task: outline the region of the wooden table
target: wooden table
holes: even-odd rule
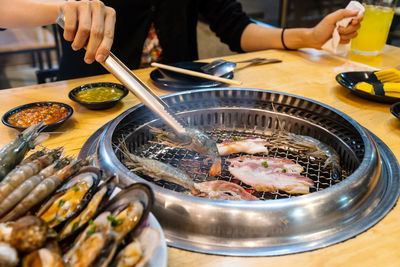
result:
[[[55,48],[55,42],[54,35],[47,28],[37,27],[32,27],[30,28],[22,28],[8,29],[4,31],[0,32],[0,53],[13,53],[38,50],[42,49],[51,48]]]
[[[60,55],[59,47],[60,48],[59,40],[57,37],[57,30],[55,25],[50,25],[45,27],[12,28],[4,31],[0,31],[0,57],[6,55],[24,53],[31,53],[34,67],[36,66],[36,58],[38,63],[39,73],[38,78],[39,82],[44,83],[45,78],[42,78],[43,74],[49,69],[53,68],[51,52],[54,51],[58,62]]]
[[[283,63],[251,67],[235,72],[235,79],[243,81],[243,87],[267,89],[301,95],[329,105],[345,113],[373,132],[389,146],[398,159],[400,159],[400,121],[391,115],[389,109],[391,105],[373,102],[357,97],[336,83],[335,78],[336,73],[346,68],[355,66],[349,60],[328,55],[315,50],[285,52],[283,51],[271,50],[231,56],[224,58],[230,60],[239,60],[257,57],[277,58],[282,59]],[[386,217],[375,226],[357,237],[329,247],[310,252],[278,257],[227,257],[201,254],[168,247],[168,266],[177,266],[289,266],[400,266],[400,205],[397,205]],[[16,106],[35,101],[60,101],[71,105],[75,111],[74,115],[55,133],[43,144],[51,148],[63,145],[69,154],[77,155],[87,138],[101,126],[127,109],[140,102],[132,95],[128,95],[120,104],[109,110],[97,111],[91,111],[69,100],[67,94],[75,87],[86,83],[107,81],[112,82],[116,81],[110,74],[93,77],[6,90],[0,91],[1,104],[0,109],[1,114]],[[375,63],[377,67],[385,68],[399,65],[400,49],[388,46],[384,50],[381,61]],[[0,146],[7,144],[18,132],[1,124],[0,129]],[[152,69],[141,69],[134,72],[160,94],[166,94],[171,92],[157,89],[151,82],[149,74]]]

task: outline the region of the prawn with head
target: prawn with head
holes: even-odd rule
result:
[[[342,171],[340,165],[340,158],[337,152],[330,146],[316,139],[309,136],[299,135],[291,133],[284,131],[272,131],[268,133],[267,132],[268,140],[271,144],[272,148],[287,147],[294,149],[300,152],[304,153],[308,156],[318,157],[324,159],[325,161],[323,168],[330,166],[332,167],[332,179],[338,179],[342,176]],[[276,145],[277,142],[280,145]]]
[[[169,130],[162,130],[164,129],[149,126],[151,133],[156,135],[158,139],[160,144],[170,146],[191,150],[196,152],[203,156],[207,156],[207,160],[211,160],[213,163],[209,172],[209,176],[217,176],[221,174],[221,158],[218,152],[217,146],[214,140],[204,133],[196,129],[190,128],[186,129],[186,135],[179,135]]]
[[[278,122],[279,130],[273,130],[266,133],[268,137],[269,141],[273,148],[285,147],[292,148],[309,156],[319,157],[325,160],[323,167],[324,169],[328,166],[332,166],[332,178],[336,180],[341,178],[342,174],[340,163],[340,157],[334,148],[312,137],[303,135],[294,134],[289,132],[284,129],[278,116],[276,116]],[[277,111],[273,103],[271,103],[273,111],[277,114]],[[273,144],[277,141],[278,145]]]

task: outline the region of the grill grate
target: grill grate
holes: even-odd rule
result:
[[[195,182],[201,182],[213,180],[223,180],[235,183],[241,186],[247,191],[261,200],[265,200],[285,198],[289,198],[297,195],[287,193],[282,191],[270,192],[261,192],[255,191],[252,187],[245,184],[231,175],[228,170],[229,163],[225,161],[226,159],[241,156],[246,154],[234,154],[227,157],[223,157],[221,175],[217,177],[209,177],[208,172],[211,166],[211,162],[204,163],[205,157],[201,157],[197,153],[180,148],[169,147],[152,142],[148,142],[142,146],[136,147],[128,140],[124,140],[128,147],[130,152],[140,156],[157,160],[171,165],[185,171]],[[324,160],[318,158],[310,157],[296,151],[279,148],[277,149],[270,149],[267,156],[277,158],[287,158],[301,165],[304,169],[302,175],[308,177],[314,181],[314,188],[310,188],[310,193],[322,190],[331,186],[339,182],[347,177],[350,170],[343,169],[342,177],[338,180],[332,179],[332,171],[330,167],[323,168]],[[206,132],[219,143],[225,140],[231,140],[234,136],[238,138],[254,137],[254,134],[236,131],[218,131]],[[151,178],[137,172],[139,176],[164,188],[180,192],[187,193],[187,189],[179,185],[161,180],[155,181]],[[126,157],[116,149],[117,156],[121,162],[125,162]],[[256,135],[257,137],[266,138],[268,142],[268,137],[263,135]],[[265,154],[257,154],[254,156],[265,156]]]
[[[296,134],[310,136],[334,148],[341,158],[342,177],[338,180],[331,179],[331,168],[323,168],[324,163],[322,159],[313,158],[292,150],[274,149],[269,152],[268,157],[288,158],[304,167],[303,175],[312,179],[316,185],[309,192],[320,191],[337,183],[349,176],[359,165],[364,155],[364,145],[361,136],[354,128],[351,123],[335,112],[319,104],[291,96],[265,91],[241,90],[205,90],[183,94],[171,95],[164,100],[189,127],[197,128],[207,133],[218,142],[229,140],[234,136],[243,137],[266,137],[268,131],[281,129]],[[210,165],[206,165],[202,162],[204,158],[200,157],[194,152],[181,149],[162,146],[151,142],[155,137],[149,133],[147,125],[158,127],[166,126],[145,107],[140,107],[119,122],[112,135],[112,144],[119,144],[119,140],[124,140],[131,152],[144,157],[152,158],[171,165],[187,172],[197,182],[216,179],[207,175]],[[263,200],[282,198],[289,198],[293,196],[284,192],[266,193],[256,192],[250,187],[233,178],[228,171],[228,164],[223,159],[223,172],[219,179],[237,183],[256,196]],[[157,185],[180,192],[185,191],[182,187],[162,181],[156,181]],[[124,163],[124,158],[114,146],[114,151],[120,161]],[[152,181],[152,179],[138,173],[142,178]],[[241,156],[236,154],[231,157]]]

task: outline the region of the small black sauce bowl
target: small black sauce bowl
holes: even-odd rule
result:
[[[106,109],[113,107],[114,105],[128,94],[128,89],[124,86],[120,84],[114,83],[102,82],[100,83],[94,83],[82,85],[71,90],[68,95],[70,99],[84,106],[89,109],[95,110]],[[81,91],[86,90],[93,88],[97,88],[95,87],[110,87],[117,88],[123,91],[123,95],[121,97],[107,101],[101,102],[90,102],[80,101],[76,99],[76,94]]]
[[[73,111],[72,107],[66,104],[59,102],[53,102],[47,101],[45,102],[36,102],[23,105],[14,108],[8,111],[3,115],[2,119],[2,123],[7,126],[13,128],[20,130],[24,130],[28,127],[22,127],[13,125],[9,123],[8,124],[8,120],[11,115],[24,109],[33,107],[38,106],[50,106],[54,104],[64,107],[68,110],[68,115],[63,119],[53,123],[45,125],[42,127],[41,131],[52,131],[59,127],[62,124],[70,117],[72,116],[73,112]]]
[[[390,109],[391,113],[397,118],[400,119],[400,102],[396,102],[398,103],[393,104]]]

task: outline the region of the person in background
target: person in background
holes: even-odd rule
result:
[[[337,21],[347,17],[354,16],[358,13],[342,9],[328,15],[317,25],[312,28],[297,28],[282,30],[283,29],[265,27],[252,22],[242,10],[241,4],[233,0],[150,0],[146,1],[140,0],[104,0],[105,4],[112,6],[118,14],[118,19],[116,23],[113,53],[131,69],[148,66],[152,61],[156,61],[168,64],[181,61],[192,61],[198,59],[196,28],[199,15],[203,16],[217,36],[225,43],[229,45],[230,49],[237,52],[247,52],[273,48],[278,49],[288,48],[293,49],[307,47],[319,49],[331,37]],[[101,65],[96,63],[88,65],[83,64],[82,59],[84,51],[73,52],[68,43],[63,42],[63,54],[59,71],[59,79],[63,80],[100,74],[106,72]],[[340,28],[341,43],[346,43],[356,36],[362,17],[356,17],[347,28]]]
[[[49,0],[0,0],[0,28],[6,28],[27,27],[40,26],[54,24],[61,11],[63,11],[65,16],[65,27],[64,36],[65,40],[72,42],[71,47],[74,50],[80,50],[87,44],[87,49],[84,54],[80,57],[80,61],[84,61],[89,64],[95,61],[102,62],[108,55],[112,45],[114,36],[114,30],[116,17],[114,9],[106,6],[102,2],[97,0],[89,1],[71,1]]]

